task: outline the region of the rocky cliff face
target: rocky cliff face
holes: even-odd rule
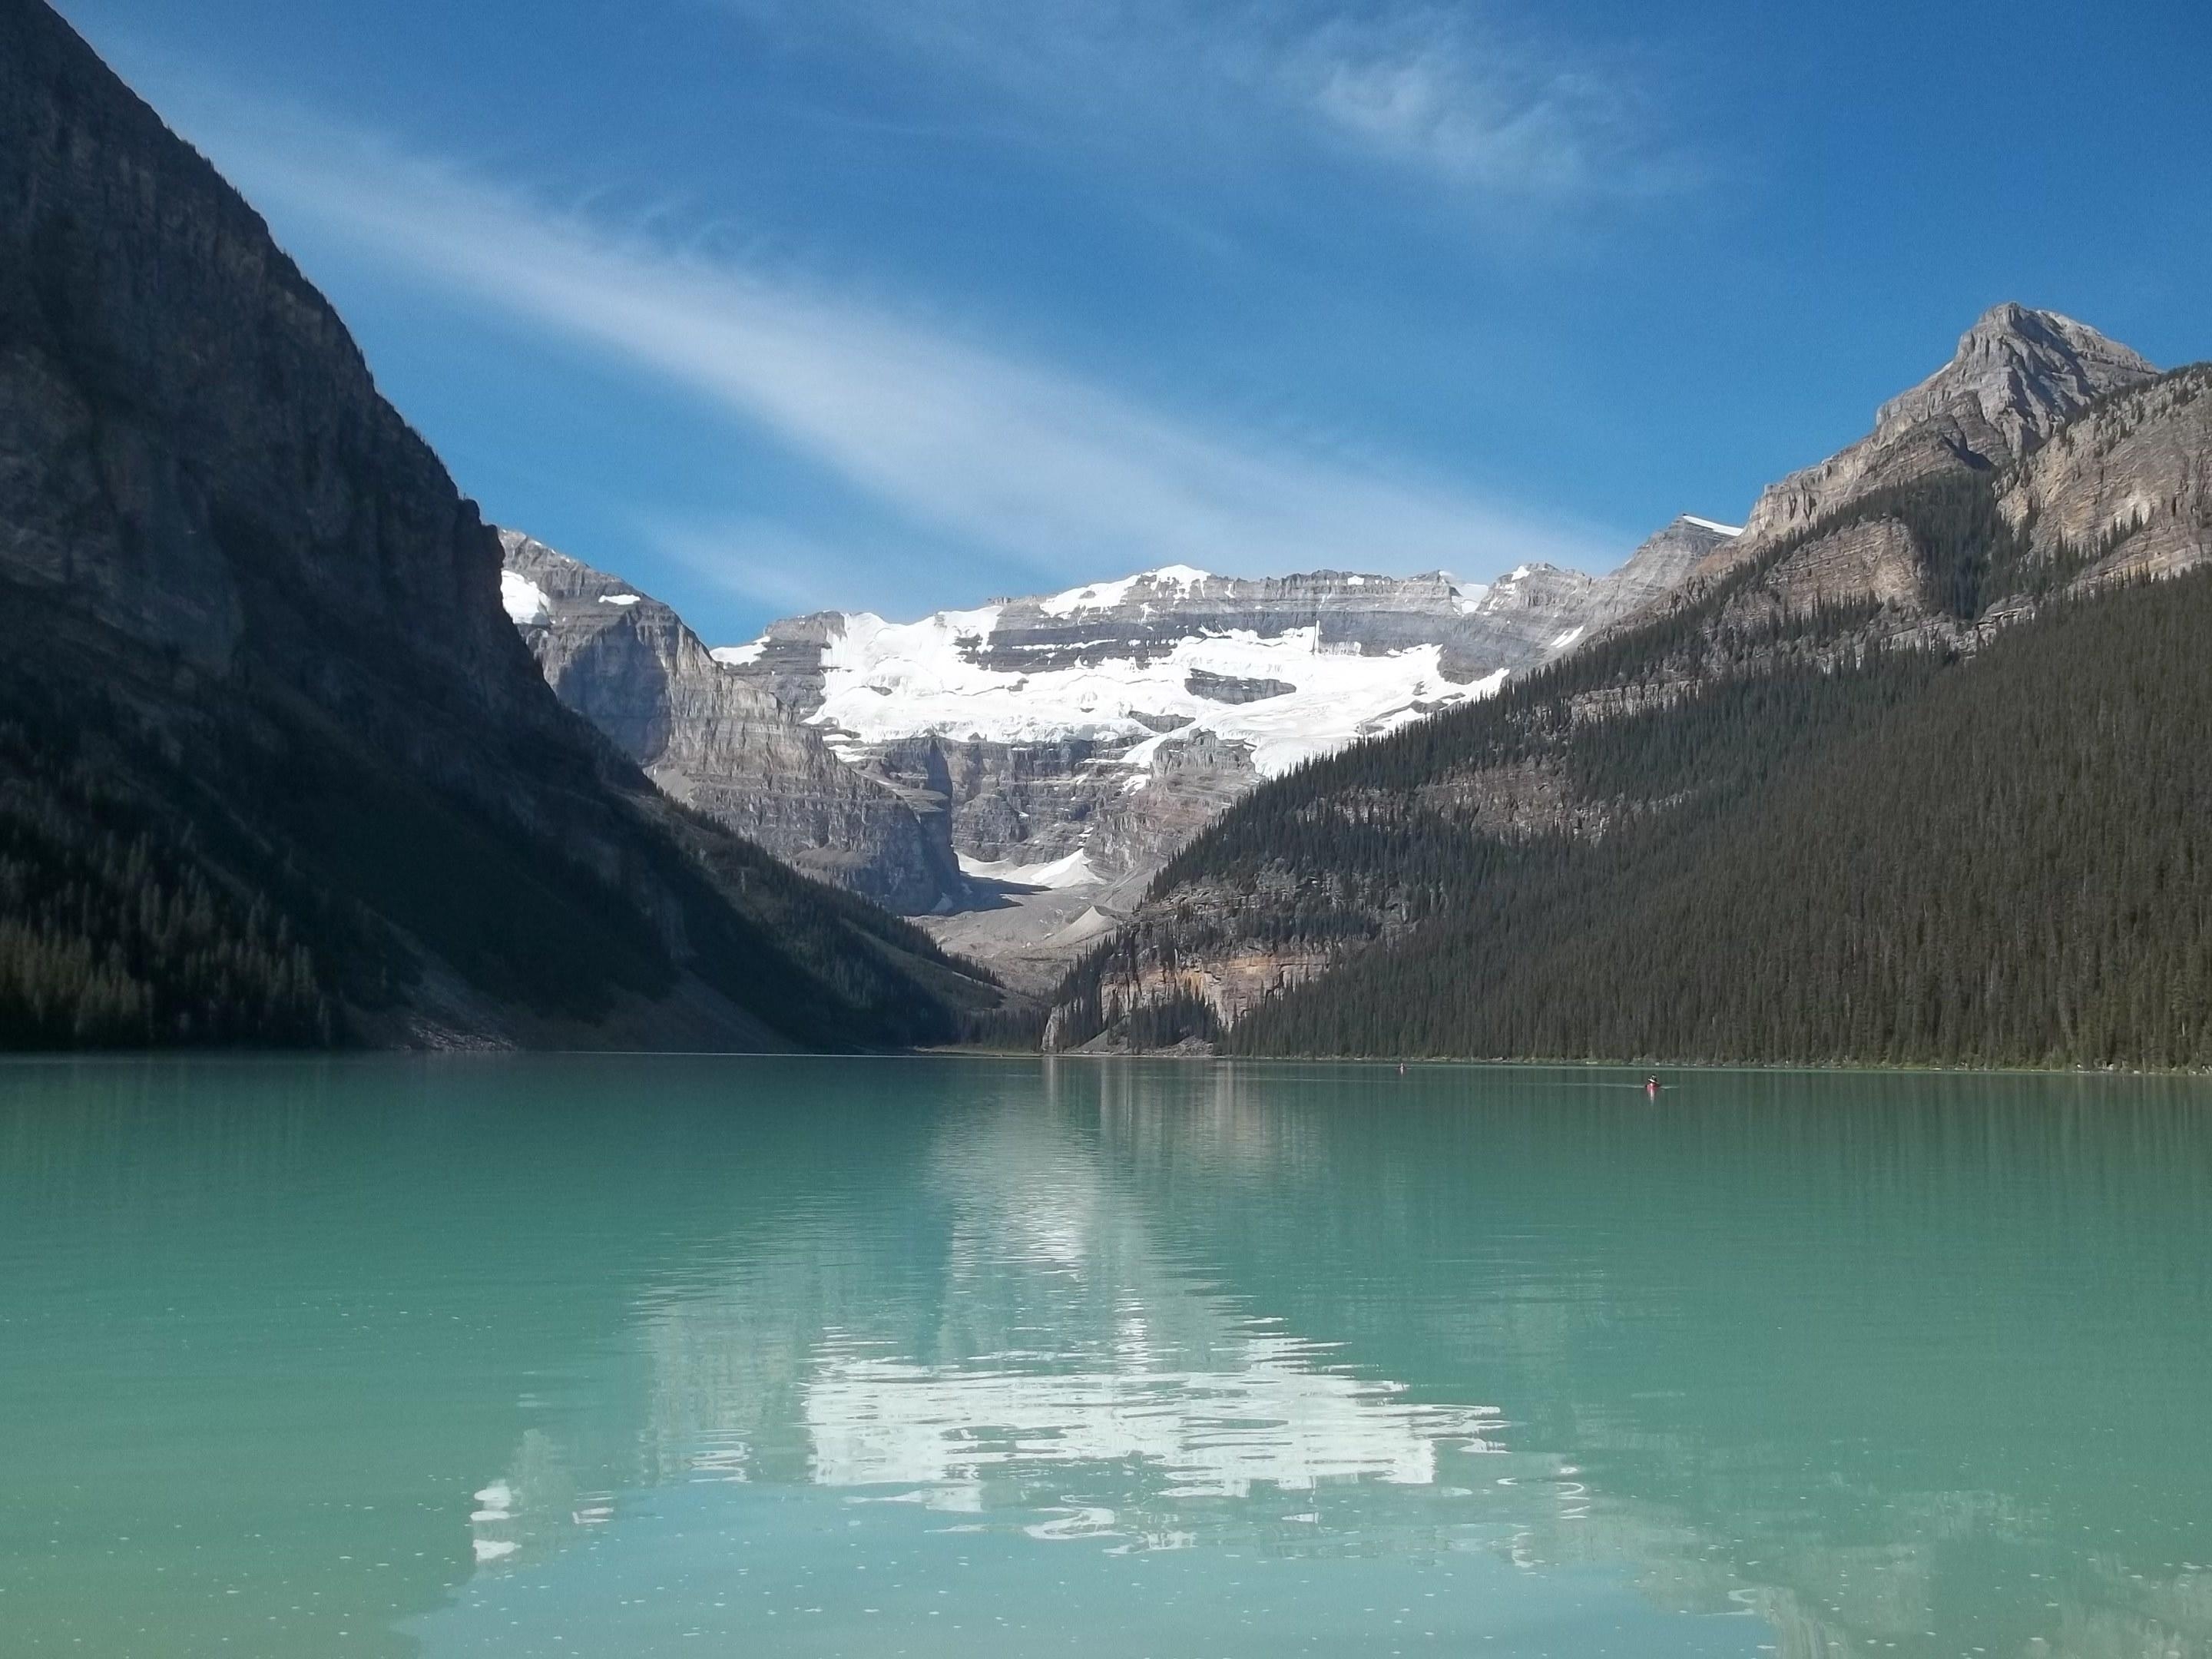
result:
[[[0,364],[0,555],[9,580],[216,674],[250,659],[283,671],[336,713],[375,700],[388,678],[320,643],[320,624],[392,653],[380,669],[404,669],[453,703],[502,724],[553,730],[558,720],[514,674],[519,648],[497,613],[492,540],[429,450],[380,397],[339,318],[271,241],[259,217],[40,3],[15,0],[0,9],[0,112],[8,187],[0,196],[4,364]]]
[[[950,843],[945,792],[925,777],[903,788],[848,765],[830,750],[820,732],[794,720],[769,687],[717,661],[670,607],[523,534],[502,531],[503,598],[508,612],[558,697],[606,735],[666,792],[799,868],[907,915],[950,908],[967,892]]]
[[[886,1039],[878,1012],[933,1001],[899,966],[890,923],[792,878],[753,850],[681,817],[551,695],[500,604],[500,545],[425,444],[382,398],[339,318],[273,243],[260,219],[39,0],[0,0],[0,842],[13,849],[0,893],[0,1040],[16,1014],[34,1041],[172,1041],[206,1035],[246,994],[224,963],[247,963],[270,1008],[307,1012],[233,1030],[240,1040],[762,1042]]]
[[[2212,367],[2198,364],[2112,396],[2057,433],[2012,475],[2001,502],[2007,515],[2029,538],[2038,556],[2053,562],[2087,561],[2083,581],[2172,574],[2212,556]]]
[[[1936,550],[1905,522],[1948,491],[1953,506],[1991,495],[2022,538],[2014,557],[2034,564],[2044,588],[2189,563],[2197,542],[2189,461],[2199,435],[2176,416],[2190,405],[2189,373],[2165,376],[2133,349],[2058,313],[2007,303],[1990,309],[1965,333],[1949,364],[1879,408],[1874,430],[1830,458],[1764,489],[1742,533],[1690,565],[1679,580],[1623,614],[1623,626],[1695,605],[1715,581],[1739,582],[1726,613],[1731,625],[1767,627],[1831,606],[1875,606],[1867,636],[1885,643],[1970,644],[1983,625],[1951,613],[1929,571]],[[1996,620],[2027,614],[2026,601],[2014,597]]]

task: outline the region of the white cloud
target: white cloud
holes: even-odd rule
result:
[[[1645,192],[1662,186],[1669,170],[1641,150],[1628,91],[1588,70],[1551,70],[1474,35],[1460,14],[1425,11],[1401,17],[1388,26],[1338,21],[1324,26],[1284,57],[1276,72],[1279,83],[1346,136],[1384,156],[1493,193],[1556,198]]]
[[[1133,149],[1158,163],[1274,149],[1298,139],[1404,169],[1431,183],[1526,207],[1669,194],[1687,185],[1691,172],[1669,147],[1634,75],[1583,50],[1513,33],[1491,19],[1494,7],[1411,0],[1273,0],[1268,4],[1206,3],[1205,0],[949,0],[923,7],[902,0],[724,0],[732,9],[786,33],[845,50],[859,40],[985,88],[1011,106],[1029,110],[1059,143],[1073,138]]]
[[[228,132],[216,151],[252,196],[290,218],[308,216],[380,261],[501,313],[588,346],[658,381],[686,388],[822,467],[932,544],[974,547],[979,566],[1028,574],[1042,586],[1172,562],[1255,574],[1327,566],[1403,570],[1443,566],[1470,573],[1535,558],[1602,568],[1618,556],[1611,540],[1465,491],[1152,407],[1080,377],[807,282],[609,229],[581,215],[550,210],[450,167],[294,122],[282,131]],[[766,571],[727,583],[744,591],[828,601],[814,582]],[[660,536],[707,565],[701,531]],[[761,545],[764,526],[734,544]]]

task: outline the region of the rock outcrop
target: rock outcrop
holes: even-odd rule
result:
[[[2087,562],[2084,581],[2169,574],[2212,558],[2212,366],[2197,364],[2108,398],[2039,447],[2013,477],[2000,502],[2009,519],[2027,534],[2039,558]]]
[[[830,750],[820,732],[795,720],[770,688],[715,659],[671,607],[517,531],[501,532],[507,608],[558,697],[608,737],[665,792],[811,874],[909,915],[951,908],[967,892],[951,848],[944,792],[921,781],[902,789],[848,765]]]

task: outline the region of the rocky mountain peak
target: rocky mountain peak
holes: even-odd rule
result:
[[[1987,311],[1962,337],[1951,361],[1920,383],[1880,406],[1874,431],[1833,456],[1768,486],[1753,507],[1746,533],[1726,556],[1744,556],[1870,492],[1960,471],[1984,471],[2015,463],[2095,399],[2156,378],[2156,368],[2134,351],[2071,318],[2008,302]]]
[[[2011,459],[2099,396],[2155,376],[2156,368],[2139,354],[2095,330],[2062,314],[2006,301],[1984,313],[1961,337],[1953,359],[1928,380],[1882,405],[1876,416],[1876,438],[1945,419],[1978,421],[2002,436],[2008,454],[1987,459]]]

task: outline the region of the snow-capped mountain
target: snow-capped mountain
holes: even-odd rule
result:
[[[1041,981],[1126,910],[1168,856],[1249,787],[1351,743],[1492,692],[1510,675],[1557,656],[1677,585],[1736,532],[1686,516],[1653,538],[1608,577],[1527,564],[1483,586],[1437,573],[1408,578],[1329,571],[1266,579],[1230,578],[1180,565],[899,623],[867,613],[823,612],[776,623],[755,641],[708,652],[672,609],[625,583],[514,532],[502,533],[506,609],[562,701],[589,720],[665,788],[805,870],[929,921],[945,943]]]
[[[2127,878],[2094,862],[2113,838],[2052,832],[2057,803],[2124,795],[2140,767],[2112,761],[2129,721],[2101,716],[2057,738],[2063,709],[2118,708],[2181,677],[2147,664],[2191,635],[2187,595],[2102,597],[2212,560],[2212,368],[2160,373],[2133,350],[2067,317],[2008,303],[1976,320],[1944,368],[1882,405],[1865,437],[1766,488],[1748,521],[1648,609],[1668,625],[1620,634],[1563,676],[1572,723],[1542,699],[1386,748],[1373,764],[1297,777],[1237,808],[1231,832],[1194,850],[1056,1003],[1046,1045],[1109,1049],[1200,1039],[1258,1016],[1268,1035],[1240,1052],[1817,1054],[2002,1053],[2024,1019],[2046,1021],[2045,1053],[2078,1041],[2065,990],[1987,998],[1965,1016],[1939,992],[1942,1017],[1910,1036],[1850,1011],[1912,1005],[1895,968],[1931,927],[2015,979],[2020,928],[2004,910],[2031,869],[2064,868],[2069,893],[2123,891]],[[1534,832],[1553,838],[1572,873],[1547,860],[1468,889],[1395,856],[1418,845],[1468,871],[1492,847]],[[1993,897],[1964,901],[1951,924],[1929,922],[1941,903],[1995,870]],[[1668,556],[1638,561],[1663,584],[1697,544],[1679,526]],[[1734,763],[1716,768],[1702,722],[1725,708]],[[2100,939],[2141,924],[2135,916],[2087,928]],[[1423,997],[1467,974],[1467,996]],[[1699,697],[1731,682],[1759,697]],[[1388,827],[1374,840],[1337,832],[1348,824]],[[1941,847],[1968,848],[1932,876]]]
[[[897,624],[868,613],[821,613],[775,623],[757,640],[713,653],[732,674],[766,690],[854,768],[910,796],[940,796],[949,807],[951,845],[987,899],[935,925],[951,945],[987,957],[1054,963],[1104,926],[1174,849],[1245,789],[1322,754],[1495,690],[1509,675],[1563,653],[1677,584],[1736,531],[1685,516],[1651,538],[1619,571],[1600,579],[1547,565],[1523,565],[1486,587],[1437,573],[1408,578],[1329,571],[1266,579],[1225,578],[1181,565]]]

